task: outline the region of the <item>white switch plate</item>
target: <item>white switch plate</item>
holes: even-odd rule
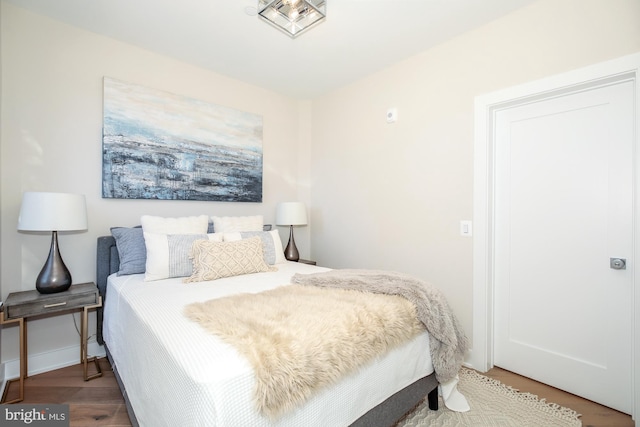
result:
[[[468,220],[464,220],[460,221],[460,235],[466,237],[471,237],[472,235],[472,221]]]

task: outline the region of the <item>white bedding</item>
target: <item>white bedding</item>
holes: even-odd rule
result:
[[[334,386],[321,390],[305,404],[275,421],[271,421],[258,413],[253,402],[254,375],[251,366],[234,349],[186,318],[181,312],[185,305],[242,292],[254,293],[288,284],[294,272],[309,273],[327,270],[322,268],[294,262],[279,263],[277,272],[251,274],[206,282],[183,284],[181,278],[144,282],[144,275],[110,276],[104,310],[104,338],[122,379],[133,409],[141,426],[283,426],[347,426],[391,395],[417,380],[433,372],[429,349],[429,340],[426,332],[347,377]]]

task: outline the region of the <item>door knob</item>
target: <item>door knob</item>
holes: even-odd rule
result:
[[[626,269],[626,259],[622,258],[610,258],[610,268],[618,270],[622,270]]]

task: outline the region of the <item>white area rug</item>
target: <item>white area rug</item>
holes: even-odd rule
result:
[[[530,393],[522,393],[493,379],[487,377],[467,368],[462,368],[459,374],[460,380],[458,388],[468,400],[471,410],[465,413],[454,412],[445,407],[440,397],[438,412],[429,410],[426,400],[396,426],[399,427],[454,426],[493,427],[540,427],[544,426],[573,427],[582,425],[578,414],[573,410],[542,400]]]

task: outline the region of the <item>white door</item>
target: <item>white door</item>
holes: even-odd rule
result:
[[[634,99],[633,82],[627,81],[539,100],[498,111],[495,118],[495,278],[494,361],[496,365],[627,413],[632,413],[632,327],[633,321],[632,244],[632,206]],[[610,258],[627,259],[626,269],[610,268]]]

